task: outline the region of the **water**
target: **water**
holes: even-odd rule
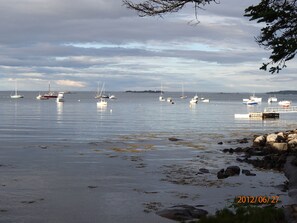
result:
[[[210,99],[210,103],[200,103],[193,107],[189,106],[190,97],[194,96],[194,93],[187,93],[188,99],[183,100],[179,98],[180,93],[167,93],[167,96],[172,96],[176,104],[172,105],[166,102],[158,102],[158,94],[126,93],[115,92],[118,100],[108,101],[108,107],[104,109],[97,107],[93,92],[80,92],[65,95],[65,103],[56,103],[54,99],[45,101],[40,101],[35,99],[37,92],[24,92],[25,99],[14,100],[9,98],[9,92],[0,92],[0,141],[27,142],[33,141],[46,142],[72,141],[83,142],[96,140],[111,139],[118,136],[149,132],[181,135],[195,132],[196,134],[203,133],[220,133],[229,134],[233,132],[248,131],[255,133],[270,131],[283,130],[293,127],[297,116],[294,114],[282,114],[280,120],[240,120],[234,119],[234,114],[239,113],[246,113],[254,111],[263,111],[264,107],[268,106],[267,101],[268,95],[264,94],[259,94],[263,99],[263,104],[251,107],[242,104],[242,98],[247,98],[249,94],[231,94],[209,93],[201,93],[198,95]],[[278,95],[279,100],[285,99],[295,101],[295,95]]]
[[[240,163],[235,160],[240,155],[223,153],[221,149],[239,146],[227,141],[238,139],[258,133],[292,129],[296,127],[296,114],[281,114],[280,119],[270,120],[234,120],[234,114],[261,111],[267,106],[268,95],[262,93],[263,102],[260,106],[248,107],[242,104],[242,98],[247,98],[249,94],[235,94],[201,93],[197,95],[210,99],[210,103],[200,103],[193,107],[189,107],[189,101],[196,93],[187,93],[188,99],[180,100],[180,93],[167,93],[164,97],[173,97],[175,104],[158,101],[159,94],[126,93],[114,92],[118,99],[113,101],[109,100],[106,109],[98,108],[92,92],[79,92],[65,95],[65,103],[58,103],[54,100],[42,101],[36,100],[37,92],[24,92],[25,99],[13,100],[9,98],[10,92],[0,92],[0,223],[28,223],[51,222],[60,223],[133,222],[174,222],[154,214],[157,211],[177,204],[200,205],[211,213],[230,204],[237,195],[257,196],[270,195],[279,195],[283,206],[290,202],[286,192],[281,192],[278,186],[286,180],[282,173],[269,170],[261,171],[246,163]],[[242,175],[221,180],[217,180],[217,171],[230,165],[239,165],[241,169],[247,169],[257,174],[256,178]],[[279,100],[291,100],[296,104],[295,95],[278,95]],[[201,175],[197,173],[200,168],[207,168],[211,173]],[[183,139],[177,142],[168,141],[169,136]],[[218,145],[221,140],[224,144]]]

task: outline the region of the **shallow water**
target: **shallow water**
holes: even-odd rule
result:
[[[279,195],[284,205],[290,202],[286,192],[281,192],[277,186],[283,183],[286,179],[281,173],[270,171],[260,171],[247,164],[239,164],[236,160],[237,155],[222,154],[221,149],[239,146],[229,140],[252,136],[256,133],[271,132],[293,128],[297,115],[293,114],[281,115],[280,120],[234,120],[234,113],[246,113],[251,110],[261,110],[268,104],[264,103],[255,107],[247,107],[240,102],[248,96],[241,94],[205,94],[201,96],[210,98],[210,104],[201,103],[194,107],[189,107],[189,100],[181,100],[178,93],[171,93],[175,100],[175,105],[159,102],[156,94],[115,93],[119,100],[109,101],[106,109],[97,108],[93,93],[83,92],[65,95],[65,103],[59,105],[54,101],[38,101],[33,98],[37,93],[25,92],[25,99],[14,101],[8,98],[7,93],[1,91],[0,124],[0,222],[10,223],[14,222],[72,222],[172,222],[155,214],[156,211],[178,204],[201,205],[213,214],[216,209],[230,205],[236,195]],[[242,175],[217,181],[216,173],[221,169],[231,165],[239,165],[244,169],[250,169],[257,177],[249,177]],[[200,168],[207,168],[211,173],[201,175],[197,174]],[[175,142],[169,141],[168,137],[176,137],[183,140]],[[224,145],[217,145],[222,141]]]

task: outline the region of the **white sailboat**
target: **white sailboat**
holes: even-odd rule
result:
[[[104,97],[102,97],[103,90],[104,88],[104,83],[102,87],[99,96],[100,94],[100,99],[99,97],[100,101],[97,102],[97,106],[100,107],[106,107],[107,106],[107,102]]]
[[[163,101],[161,102],[165,101],[165,98],[163,96],[163,87],[161,83],[161,90],[159,98],[159,101]]]
[[[97,93],[95,97],[95,99],[105,98],[109,98],[109,96],[104,94],[104,89],[105,83],[102,84],[102,87],[100,93],[99,90],[99,84],[98,82]]]
[[[97,92],[95,96],[95,99],[100,99],[101,97],[99,87],[99,81],[97,84]]]
[[[15,94],[14,95],[10,95],[10,98],[15,99],[24,98],[24,96],[23,95],[19,95],[18,93],[17,86],[17,81],[15,84]]]
[[[184,95],[184,85],[182,83],[182,95],[179,97],[182,99],[186,99],[187,97],[188,96]]]

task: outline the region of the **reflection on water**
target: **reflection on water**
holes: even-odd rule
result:
[[[107,106],[104,106],[97,104],[97,112],[106,112],[107,110]]]
[[[56,102],[57,108],[57,120],[62,120],[63,119],[63,115],[64,103],[62,102]]]

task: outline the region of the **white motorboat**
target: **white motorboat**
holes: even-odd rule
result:
[[[115,95],[111,95],[110,94],[109,99],[117,99]]]
[[[285,100],[281,101],[278,103],[278,104],[283,107],[289,107],[291,105],[291,101]]]
[[[262,102],[262,98],[254,96],[256,95],[254,93],[251,97],[250,95],[250,100],[254,101],[258,103],[261,103]]]
[[[17,86],[17,81],[15,84],[15,94],[14,95],[10,95],[10,98],[13,99],[17,99],[24,98],[24,96],[23,95],[19,95],[18,93]]]
[[[198,102],[199,101],[194,98],[193,97],[190,101],[190,104],[197,104]]]
[[[211,101],[209,99],[201,98],[201,102],[208,103]]]
[[[159,101],[165,101],[165,99],[162,95],[160,96],[159,97]]]
[[[258,103],[258,102],[253,100],[250,100],[243,102],[244,104],[249,105],[257,105]]]
[[[166,99],[168,103],[173,104],[174,104],[174,102],[172,98],[170,97],[169,97]]]
[[[198,98],[197,94],[190,100],[190,104],[197,104],[199,99],[199,96]]]
[[[64,102],[64,92],[59,92],[57,98],[56,97],[56,102]]]
[[[169,97],[166,99],[168,103],[169,101],[170,103],[174,101],[173,100],[171,97]]]
[[[268,99],[268,103],[270,103],[277,102],[278,101],[276,97],[274,95],[273,97],[269,97]]]
[[[246,104],[247,102],[251,103],[251,101],[258,102],[256,103],[261,103],[262,102],[262,98],[254,96],[256,95],[254,94],[251,96],[247,99],[248,98],[243,99],[243,103]]]

